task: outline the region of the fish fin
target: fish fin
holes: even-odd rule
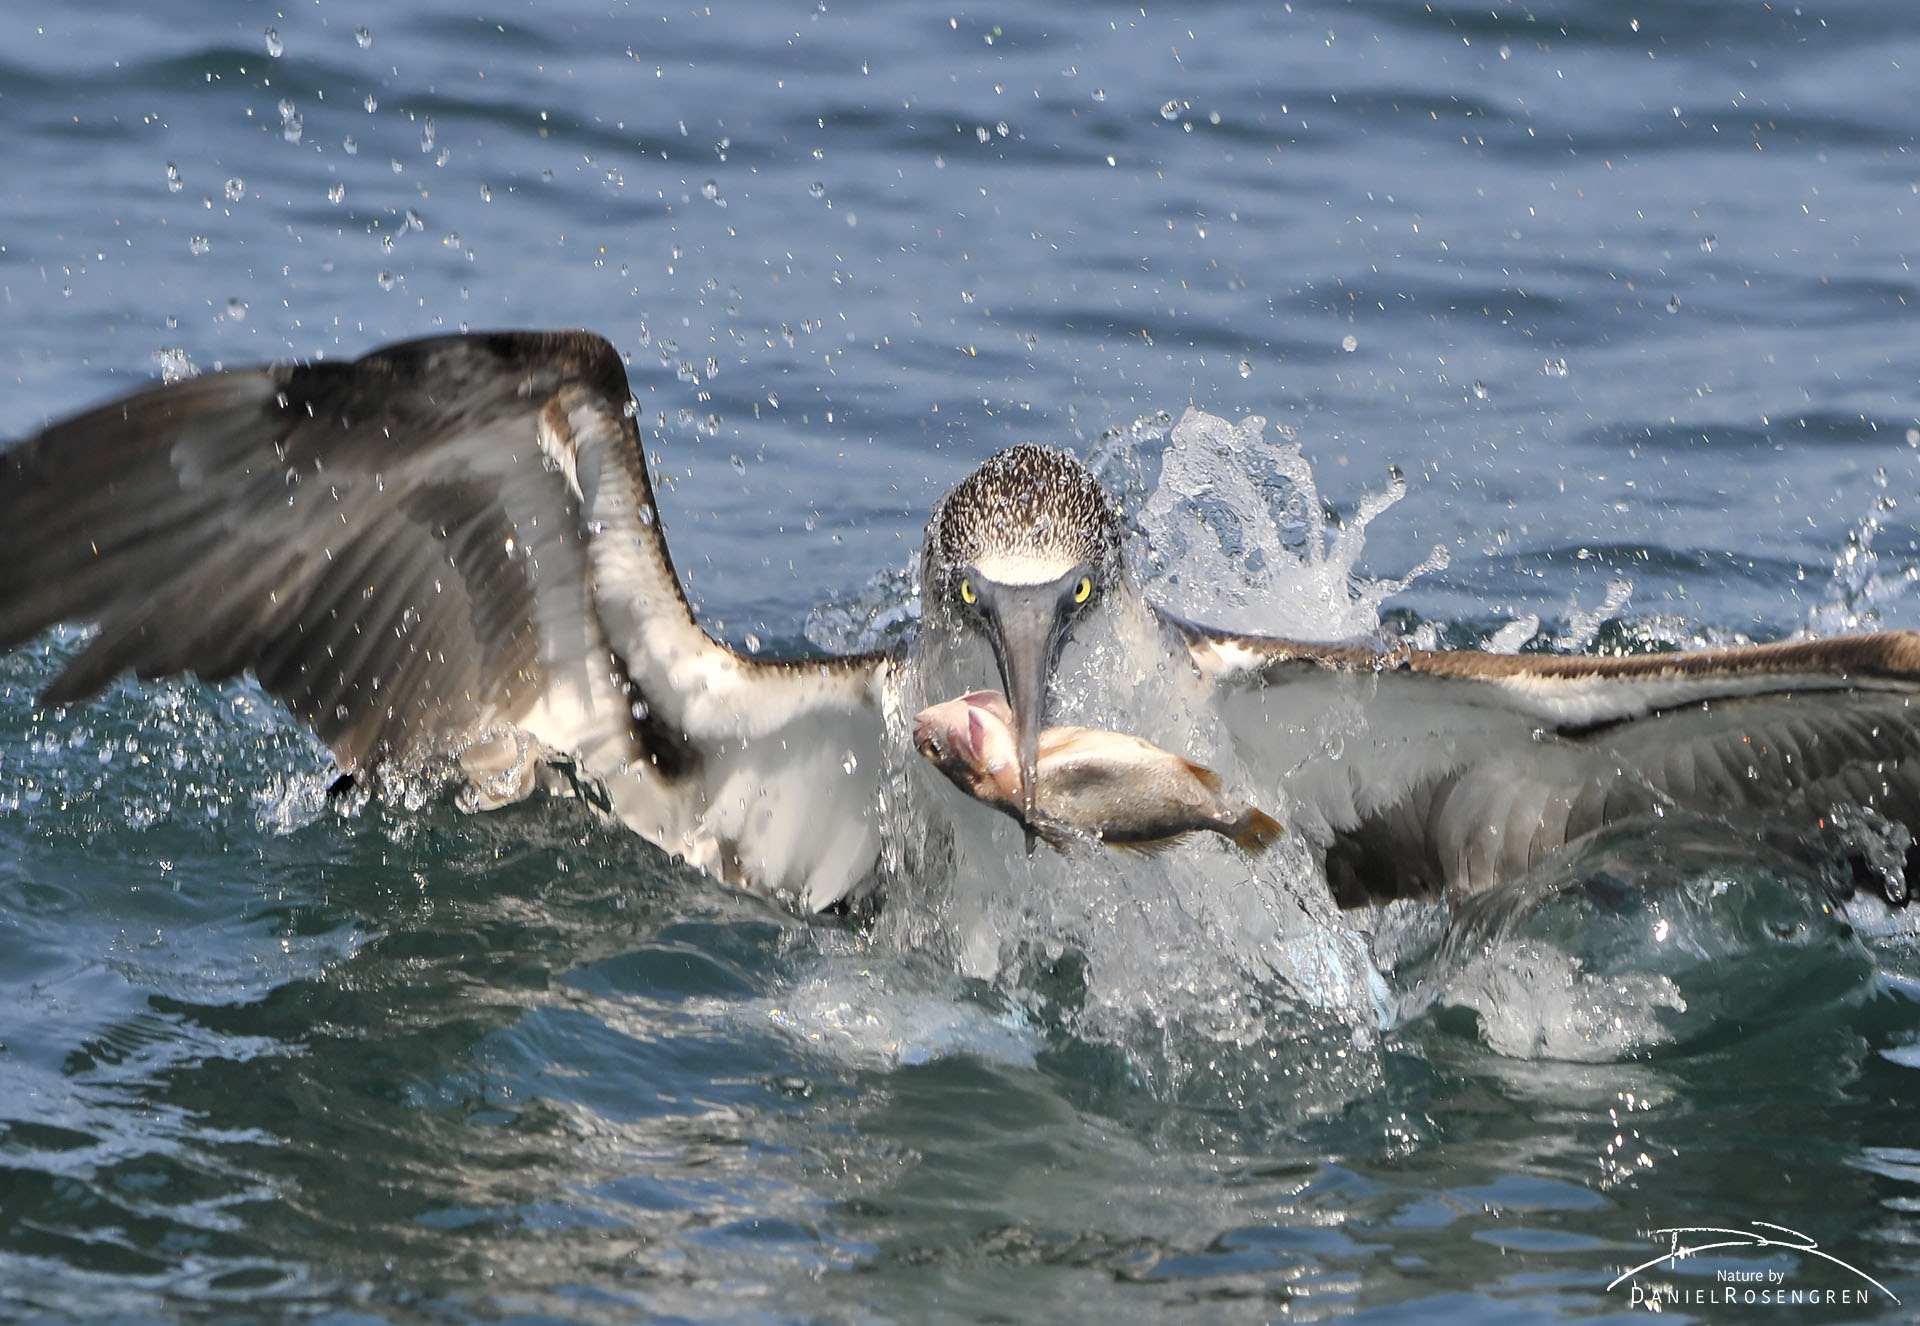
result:
[[[1156,857],[1169,849],[1188,836],[1187,830],[1164,837],[1147,840],[1116,841],[1109,839],[1102,839],[1105,845],[1115,850],[1139,857],[1150,858]]]
[[[1066,855],[1071,843],[1077,840],[1086,840],[1086,835],[1080,833],[1067,824],[1036,811],[1031,820],[1023,818],[1015,806],[1007,806],[1002,809],[1023,826],[1027,856],[1032,857],[1036,841],[1044,844],[1060,855]]]
[[[1218,795],[1221,790],[1221,778],[1211,769],[1181,758],[1181,762],[1196,781],[1200,783],[1210,794]]]
[[[1237,847],[1250,856],[1260,855],[1285,832],[1284,827],[1276,820],[1254,807],[1248,806],[1242,814],[1233,824],[1229,835]]]

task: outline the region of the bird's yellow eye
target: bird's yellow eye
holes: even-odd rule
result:
[[[1091,595],[1092,589],[1092,583],[1089,577],[1084,576],[1079,579],[1074,588],[1073,599],[1076,604],[1087,602]]]
[[[977,601],[977,594],[969,578],[963,577],[960,582],[960,594],[963,601],[970,605]]]

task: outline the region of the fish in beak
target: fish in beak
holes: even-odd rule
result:
[[[1079,727],[1050,727],[1039,735],[1036,776],[1018,782],[1011,706],[996,692],[974,692],[922,710],[914,720],[914,741],[921,754],[965,793],[1020,820],[1030,833],[1062,852],[1075,837],[1133,851],[1158,851],[1198,830],[1218,834],[1255,857],[1283,833],[1280,824],[1254,806],[1226,795],[1216,773],[1127,733]]]

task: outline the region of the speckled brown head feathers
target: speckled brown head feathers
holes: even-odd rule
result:
[[[1118,519],[1104,490],[1088,468],[1067,451],[1025,443],[997,452],[937,504],[927,531],[923,577],[931,588],[958,570],[974,567],[982,576],[1013,584],[1042,583],[1083,565],[1102,589],[1119,573],[1121,540]]]

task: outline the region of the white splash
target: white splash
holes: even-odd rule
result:
[[[1831,570],[1829,599],[1809,609],[1807,626],[1811,634],[1818,636],[1878,630],[1883,626],[1884,610],[1909,597],[1920,576],[1920,564],[1904,565],[1892,559],[1885,565],[1873,544],[1885,513],[1894,509],[1894,499],[1883,491],[1875,500],[1873,512],[1861,519],[1851,531]],[[1884,468],[1875,475],[1878,486],[1884,490],[1889,482]]]
[[[1677,983],[1663,973],[1597,971],[1543,940],[1511,940],[1495,946],[1449,974],[1441,990],[1422,992],[1422,999],[1436,995],[1439,1002],[1472,1009],[1478,1014],[1482,1038],[1490,1049],[1510,1057],[1608,1063],[1673,1039],[1658,1010],[1685,1013],[1689,1007]]]
[[[1031,1067],[1044,1041],[1018,1013],[995,1011],[967,998],[952,974],[933,978],[905,963],[875,964],[861,945],[831,932],[815,932],[821,950],[802,975],[774,999],[757,1001],[729,1013],[776,1029],[811,1050],[822,1051],[843,1062],[887,1069],[962,1056],[1013,1067]]]
[[[1146,544],[1138,559],[1168,607],[1192,618],[1252,632],[1312,639],[1337,639],[1371,634],[1379,629],[1379,605],[1420,575],[1446,567],[1449,555],[1439,547],[1401,579],[1370,579],[1355,574],[1370,523],[1405,495],[1405,481],[1396,473],[1386,490],[1363,498],[1350,520],[1329,522],[1310,465],[1290,430],[1280,429],[1277,443],[1266,440],[1266,419],[1251,414],[1237,423],[1190,408],[1174,427],[1158,485],[1138,513]]]

